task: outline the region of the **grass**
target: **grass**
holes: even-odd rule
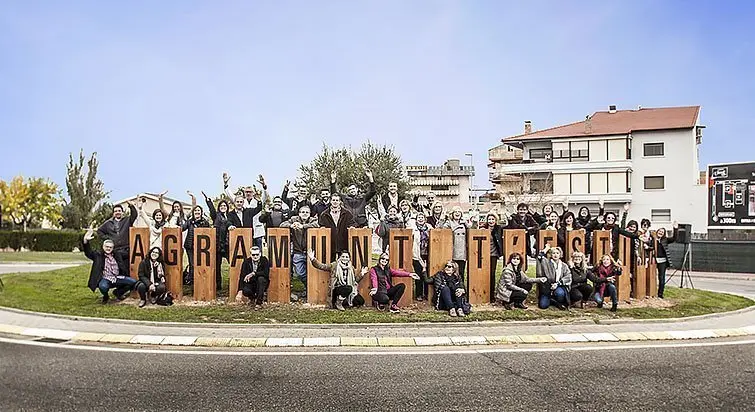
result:
[[[84,262],[88,260],[82,252],[72,253],[74,252],[0,252],[0,263],[20,262],[27,263],[75,263]]]
[[[446,313],[425,309],[407,309],[396,315],[365,308],[340,312],[332,310],[305,307],[301,305],[267,305],[263,310],[255,311],[244,305],[215,304],[204,306],[178,305],[170,307],[158,307],[136,308],[134,298],[121,303],[101,305],[99,292],[93,294],[86,286],[89,270],[89,264],[42,273],[12,274],[2,276],[5,287],[0,293],[0,305],[19,309],[68,315],[142,320],[151,321],[242,323],[364,323],[437,322],[453,320]],[[540,310],[532,302],[528,311],[480,310],[458,321],[499,321],[549,319],[562,320],[588,319],[597,321],[609,318],[672,318],[735,310],[747,307],[755,303],[749,299],[731,295],[688,289],[667,288],[667,298],[674,304],[668,308],[639,308],[621,304],[615,316],[605,309],[592,308],[583,310],[559,311],[554,309]],[[302,289],[301,282],[295,281],[294,289]]]

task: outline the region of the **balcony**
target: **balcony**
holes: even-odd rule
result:
[[[498,165],[497,171],[501,174],[517,174],[528,173],[551,172],[587,173],[590,172],[621,172],[632,171],[632,164],[631,160],[602,161],[587,161],[573,162],[556,161],[548,162],[544,161],[532,162],[527,162],[526,160],[521,163],[511,164],[504,164]]]
[[[500,145],[492,149],[489,149],[488,153],[490,162],[503,162],[505,163],[521,161],[523,157],[523,151],[520,149],[514,148],[507,145]]]

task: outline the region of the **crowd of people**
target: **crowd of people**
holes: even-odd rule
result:
[[[160,248],[163,227],[181,228],[184,232],[184,247],[188,260],[183,277],[183,284],[192,284],[194,276],[194,229],[214,228],[216,232],[216,287],[221,290],[221,260],[229,260],[228,232],[235,228],[253,228],[254,240],[249,257],[243,262],[236,299],[261,307],[269,284],[270,262],[263,254],[267,228],[290,228],[292,273],[306,285],[308,261],[317,269],[330,272],[329,295],[330,305],[338,310],[365,305],[366,297],[359,294],[358,285],[362,277],[370,275],[370,301],[379,309],[398,313],[400,298],[408,292],[417,300],[429,300],[434,308],[455,317],[466,316],[471,310],[465,285],[468,229],[490,229],[490,301],[507,309],[526,309],[525,301],[536,284],[538,308],[545,309],[552,306],[566,310],[593,301],[601,308],[605,298],[611,298],[611,311],[617,310],[617,278],[623,275],[619,258],[619,235],[631,239],[630,276],[642,263],[640,249],[655,253],[658,270],[658,297],[663,298],[666,270],[670,264],[667,244],[675,241],[676,227],[669,237],[662,227],[652,237],[649,219],[626,221],[629,204],[624,205],[621,221],[614,212],[605,212],[603,201],[595,218],[586,206],[579,207],[576,216],[569,208],[569,202],[565,200],[559,213],[556,206],[548,204],[536,212],[522,202],[510,216],[490,212],[482,219],[475,210],[467,217],[460,206],[454,206],[449,210],[431,194],[422,200],[417,196],[407,200],[400,196],[397,183],[390,183],[386,193],[372,201],[376,194],[372,171],[364,170],[370,186],[362,193],[357,185],[351,185],[341,194],[336,186],[336,173],[332,173],[330,187],[321,190],[315,202],[302,186],[290,197],[290,182],[286,182],[281,195],[270,198],[263,175],[257,177],[261,190],[249,185],[232,192],[229,187],[230,176],[223,174],[224,193],[232,202],[222,199],[216,202],[202,192],[210,219],[192,193],[186,192],[192,199],[191,213],[186,216],[181,202],[174,202],[168,210],[163,205],[164,192],[159,195],[159,207],[150,214],[137,202],[128,203],[129,214],[125,215],[122,205],[114,205],[112,217],[95,230],[104,239],[102,251],[94,251],[89,245],[96,232],[91,227],[83,239],[85,255],[93,261],[88,287],[93,291],[99,289],[104,304],[110,300],[109,291],[114,288],[114,299],[123,300],[134,290],[138,291],[140,308],[148,303],[169,304],[173,301],[165,286],[165,269]],[[380,216],[373,229],[380,242],[382,252],[375,266],[355,271],[348,250],[348,229],[369,227],[372,204]],[[575,252],[564,257],[569,231],[585,230],[585,244],[591,245],[594,230],[610,231],[610,251],[592,266],[590,253]],[[140,266],[138,280],[129,278],[129,229],[140,216],[150,230],[149,253]],[[412,251],[413,273],[391,268],[388,237],[391,229],[411,229],[413,236]],[[430,229],[449,228],[452,233],[452,257],[438,273],[428,273],[430,249]],[[327,262],[319,262],[308,244],[307,229],[326,228],[331,230],[331,252]],[[504,253],[503,232],[506,228],[526,230],[526,253]],[[536,238],[539,230],[553,230],[558,234],[555,244],[539,245]],[[536,277],[530,278],[524,270],[528,256],[536,261]],[[414,278],[414,290],[407,291],[404,283],[394,283],[395,276]],[[496,276],[499,259],[505,259],[501,273]],[[300,296],[292,294],[292,300],[306,299],[306,292]],[[429,284],[434,286],[434,296],[428,296]]]

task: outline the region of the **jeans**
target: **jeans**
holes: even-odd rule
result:
[[[562,305],[567,305],[567,296],[568,292],[564,286],[558,286],[556,289],[551,291],[551,293],[543,293],[539,299],[538,307],[541,309],[546,309],[551,305],[552,299]]]
[[[617,291],[615,285],[612,283],[606,283],[604,294],[608,293],[612,301],[612,304],[615,305],[618,303],[617,296]],[[594,300],[599,304],[603,302],[603,295],[602,297],[599,291],[594,294]]]
[[[138,283],[136,288],[141,300],[147,300],[147,293],[149,289],[147,285],[142,282],[138,282]],[[150,297],[156,297],[161,295],[166,292],[166,287],[165,283],[156,283],[154,291],[150,293]]]
[[[495,302],[496,278],[497,263],[500,257],[496,256],[491,256],[490,265],[490,281],[489,286],[490,300],[491,304]]]
[[[428,286],[425,282],[426,275],[422,275],[425,273],[419,260],[415,259],[413,261],[413,268],[415,273],[420,276],[420,279],[414,281],[414,297],[416,298],[420,297],[425,298],[427,295],[428,290]],[[427,257],[421,258],[426,262],[428,262]]]
[[[260,237],[256,237],[253,239],[253,243],[255,247],[256,245],[261,251],[263,248],[263,244],[264,236]]]
[[[115,282],[111,282],[106,279],[102,278],[97,286],[99,290],[103,296],[107,296],[110,288],[115,288],[114,294],[117,298],[124,295],[132,290],[137,281],[129,277],[118,277]]]
[[[444,286],[440,288],[440,290],[435,292],[438,294],[438,301],[436,304],[436,308],[440,310],[447,310],[454,309],[463,308],[464,295],[457,297],[456,294],[451,292],[450,288]]]
[[[385,292],[378,292],[373,296],[373,300],[378,303],[384,305],[388,304],[390,300],[394,305],[398,303],[405,291],[405,284],[400,283],[393,286]]]
[[[294,272],[306,287],[307,283],[307,267],[308,259],[306,254],[293,254],[292,259],[292,264]]]
[[[256,301],[256,305],[261,305],[263,301],[264,295],[267,290],[269,284],[269,280],[262,276],[256,276],[251,278],[249,282],[243,282],[242,289],[242,294],[246,297],[250,299],[250,301]]]
[[[663,263],[657,263],[658,277],[658,297],[663,298],[665,288],[666,278],[666,271],[668,267],[668,261]]]

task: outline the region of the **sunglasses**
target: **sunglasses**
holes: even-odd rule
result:
[[[252,257],[257,257],[261,256],[261,254],[251,254]]]
[[[447,264],[446,266],[445,264],[445,268],[453,268],[453,265],[451,265]]]

